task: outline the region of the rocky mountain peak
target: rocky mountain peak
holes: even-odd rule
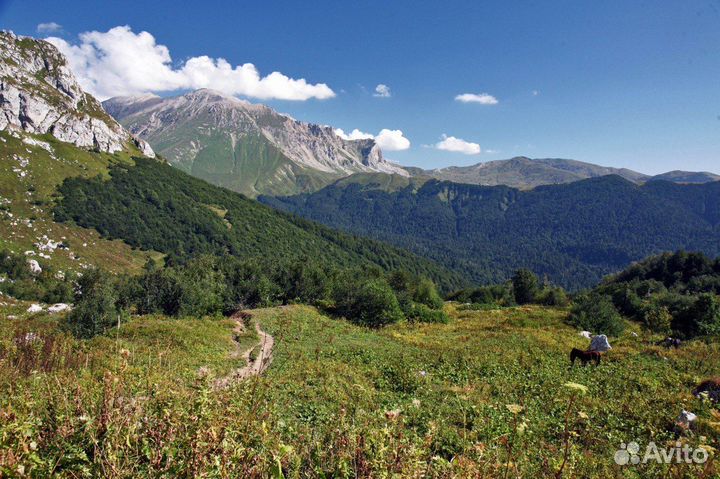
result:
[[[404,169],[384,159],[381,150],[372,139],[346,140],[337,135],[332,127],[299,121],[261,104],[256,104],[209,89],[201,89],[168,99],[155,97],[112,98],[102,103],[108,112],[133,133],[145,139],[172,163],[207,180],[252,196],[262,193],[289,193],[311,190],[347,175],[359,172],[381,172],[409,175]]]
[[[51,44],[42,40],[18,36],[11,32],[1,31],[0,36],[0,130],[18,130],[35,134],[51,134],[58,139],[83,148],[90,148],[111,153],[125,149],[131,140],[146,156],[155,157],[152,148],[142,140],[134,138],[106,113],[96,99],[82,89],[70,69],[64,56]]]

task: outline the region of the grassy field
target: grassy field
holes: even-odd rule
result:
[[[253,320],[275,337],[274,361],[265,374],[217,391],[212,382],[240,365],[234,350],[251,348],[256,339],[252,328],[233,342],[233,321],[221,318],[190,319],[136,318],[105,336],[82,343],[58,331],[56,318],[23,314],[26,304],[7,303],[0,312],[0,476],[127,477],[718,477],[712,458],[704,466],[647,464],[617,466],[612,458],[622,443],[675,445],[674,420],[683,408],[698,414],[698,429],[679,440],[692,446],[718,447],[718,408],[691,396],[692,387],[701,379],[718,374],[720,346],[696,341],[679,350],[660,349],[642,335],[617,337],[599,367],[569,367],[568,354],[572,347],[586,347],[586,341],[564,323],[564,310],[535,307],[469,312],[450,302],[446,307],[452,319],[449,324],[425,325],[401,324],[374,331],[327,317],[306,305],[253,310]],[[30,331],[41,339],[26,340]]]

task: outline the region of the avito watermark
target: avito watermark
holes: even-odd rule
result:
[[[691,448],[689,445],[678,442],[672,447],[658,447],[655,442],[649,442],[641,456],[641,446],[636,442],[631,442],[627,443],[621,443],[620,448],[615,452],[614,457],[616,464],[621,465],[632,465],[645,464],[654,462],[660,464],[684,463],[689,464],[703,464],[709,459],[709,453],[701,447],[695,448]]]

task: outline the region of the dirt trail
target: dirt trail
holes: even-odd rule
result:
[[[239,344],[236,345],[236,350],[233,354],[233,357],[240,357],[245,361],[246,365],[233,371],[229,375],[217,379],[214,384],[215,389],[224,389],[235,383],[243,380],[251,376],[258,375],[264,372],[269,366],[273,358],[272,352],[274,344],[274,338],[269,334],[261,330],[258,323],[253,322],[260,341],[244,351],[239,349]],[[244,320],[251,317],[249,313],[245,312],[240,312],[233,316],[237,324],[234,332],[241,333],[245,331],[245,325]],[[259,347],[255,360],[250,359],[251,352]]]

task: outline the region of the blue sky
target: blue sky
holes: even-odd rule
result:
[[[251,101],[263,102],[298,119],[376,134],[383,129],[401,130],[412,146],[401,151],[386,151],[386,156],[403,164],[430,167],[462,165],[517,156],[570,158],[653,173],[676,169],[720,171],[720,0],[649,1],[459,2],[391,1],[342,2],[338,1],[180,2],[0,0],[0,27],[26,35],[59,37],[72,46],[80,44],[79,33],[93,31],[104,33],[117,26],[128,25],[133,36],[147,30],[157,45],[165,45],[172,60],[169,70],[179,71],[188,59],[203,56],[226,59],[231,67],[251,62],[263,77],[276,70],[291,79],[306,79],[310,89],[324,83],[335,97],[294,101],[274,99],[267,91]],[[467,154],[437,149],[444,135],[479,144],[481,154]],[[463,103],[454,98],[463,93],[488,94],[497,99],[497,104]],[[390,97],[373,96],[378,84],[388,85]],[[47,25],[42,33],[37,32],[38,23],[59,25]],[[461,144],[468,153],[478,149]]]

